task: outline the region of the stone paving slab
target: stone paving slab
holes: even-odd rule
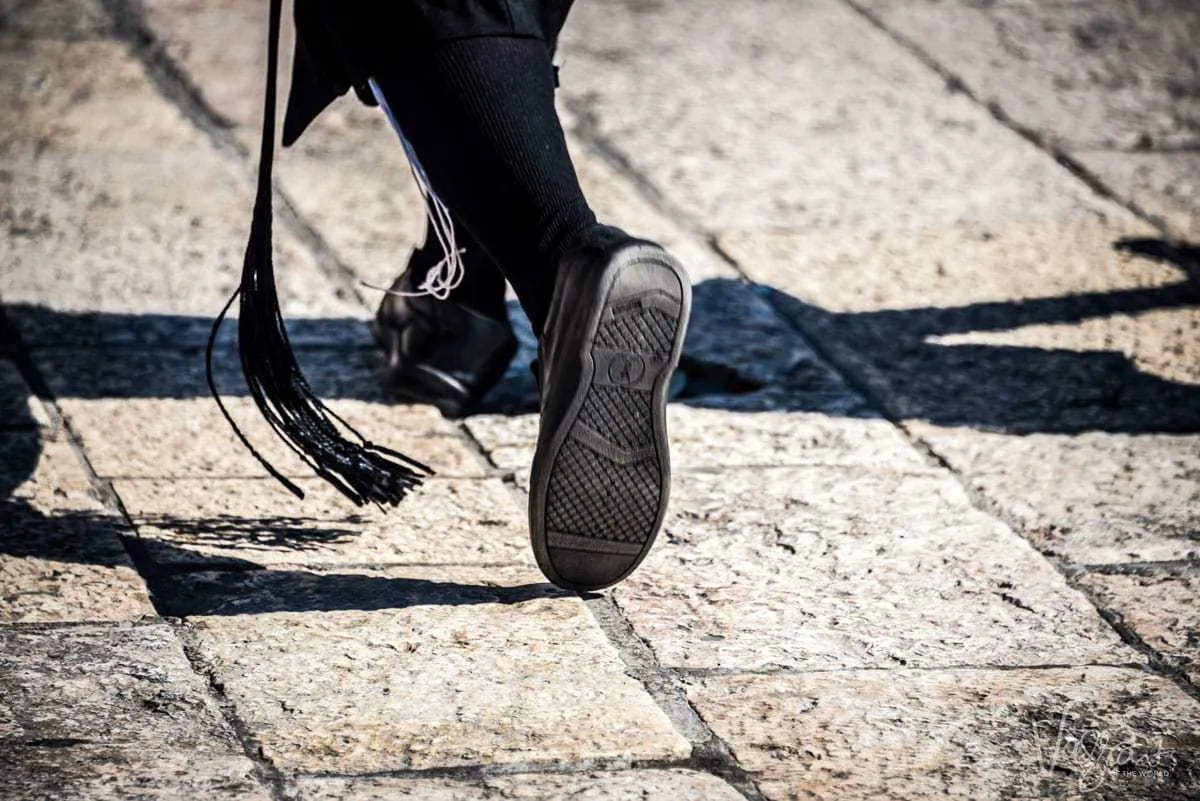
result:
[[[1192,381],[1200,361],[1193,330],[1200,324],[1200,295],[1179,268],[1116,249],[1117,244],[1153,235],[1140,224],[1098,222],[1082,218],[1033,224],[905,231],[836,239],[809,233],[729,233],[720,243],[755,279],[778,290],[773,299],[897,417],[1019,433],[1051,430],[1186,431],[1200,424],[1200,398]],[[1004,341],[989,345],[993,332],[1004,332]]]
[[[1027,665],[1141,661],[1135,652],[1125,647],[1088,602],[1014,532],[968,506],[954,481],[934,475],[890,474],[858,468],[815,467],[677,475],[665,534],[639,571],[613,590],[613,596],[633,627],[666,667],[727,670],[934,667],[966,665]]]
[[[101,319],[90,328],[117,331],[118,339],[175,337],[175,344],[203,344],[212,319],[228,298],[239,278],[253,193],[247,176],[236,174],[188,120],[152,87],[141,66],[121,43],[105,41],[70,43],[19,40],[3,48],[0,63],[0,107],[5,108],[0,147],[5,157],[4,217],[9,220],[5,271],[0,286],[7,304],[52,305],[56,312],[18,306],[9,311],[29,340],[43,345],[76,341],[79,316]],[[358,305],[342,298],[295,239],[278,230],[275,245],[284,314],[351,318],[362,313]],[[147,265],[154,265],[155,280],[147,280]]]
[[[164,625],[119,628],[90,626],[43,630],[0,628],[0,796],[15,801],[67,798],[93,801],[141,798],[269,799],[270,795],[255,781],[252,765],[215,707],[202,680],[192,671],[173,632]]]
[[[922,469],[925,465],[918,453],[888,421],[868,416],[872,413],[860,405],[856,410],[866,419],[839,419],[820,412],[782,411],[738,412],[673,404],[667,407],[673,469],[679,471],[745,467],[823,464],[874,466],[890,469]],[[529,467],[536,445],[539,421],[536,415],[473,417],[467,419],[467,427],[488,452],[490,459],[501,468],[520,471]]]
[[[1200,152],[1132,153],[1105,151],[1086,151],[1073,154],[1084,166],[1123,198],[1128,198],[1147,212],[1162,219],[1176,236],[1196,242],[1200,239]]]
[[[412,582],[411,601],[386,610],[329,612],[322,615],[271,613],[193,618],[200,648],[268,760],[288,771],[345,773],[540,762],[574,764],[584,759],[674,759],[686,757],[691,749],[638,683],[624,674],[622,662],[581,601],[559,593],[523,598],[521,586],[542,585],[542,576],[530,568],[474,570],[458,567],[391,569],[386,574]],[[439,585],[463,582],[497,584],[496,598],[488,603]],[[418,588],[421,581],[435,582],[432,592]],[[333,583],[332,603],[343,597]]]
[[[170,480],[115,480],[114,487],[153,559],[162,566],[203,565],[248,566],[435,563],[440,564],[524,564],[530,560],[526,519],[510,491],[499,479],[432,479],[393,510],[355,506],[318,478],[296,480],[307,496],[300,501],[272,479],[210,479]]]
[[[155,616],[144,582],[135,571],[118,536],[120,522],[89,496],[88,481],[63,435],[44,429],[0,434],[0,568],[0,623],[49,623],[130,620]]]
[[[105,478],[266,477],[264,469],[237,438],[211,398],[177,399],[66,399],[59,404],[81,441],[97,474]],[[371,441],[395,448],[433,468],[440,477],[482,477],[486,466],[434,407],[338,400],[329,402],[330,409]],[[227,398],[224,403],[242,430],[285,476],[310,478],[314,472],[297,456],[280,443],[250,398]]]
[[[766,799],[831,799],[857,801],[884,797],[898,801],[947,798],[986,801],[1019,798],[1065,797],[1115,801],[1137,798],[1183,801],[1200,791],[1200,744],[1194,735],[1200,725],[1200,706],[1171,683],[1138,670],[1095,667],[1040,670],[860,671],[784,676],[714,678],[693,684],[688,697],[756,780]]]
[[[307,780],[299,783],[299,801],[380,801],[409,798],[425,801],[499,801],[503,799],[538,799],[546,801],[641,801],[647,799],[678,799],[682,801],[739,801],[744,797],[715,776],[687,770],[631,770],[611,773],[563,774],[521,774],[484,779],[478,782],[459,781],[447,779],[412,780],[392,778]]]
[[[80,511],[93,512],[102,508],[93,494],[86,474],[64,431],[42,428],[0,432],[4,458],[0,463],[0,500],[24,504],[37,513],[48,515],[58,512]]]
[[[1093,432],[1075,435],[1036,434],[1020,437],[915,424],[911,429],[964,476],[967,482],[1021,529],[1040,550],[1076,564],[1102,564],[1200,558],[1196,532],[1200,529],[1200,437],[1193,435],[1136,435]]]
[[[681,4],[626,1],[579,4],[562,38],[561,57],[566,63],[561,92],[569,109],[687,215],[708,228],[731,228],[934,225],[977,220],[1058,218],[1070,207],[1098,207],[1087,188],[965,96],[948,91],[942,79],[842,1],[730,3],[714,0]]]
[[[1105,147],[1138,148],[1200,145],[1200,100],[1193,89],[1200,80],[1200,67],[1194,61],[1194,43],[1200,35],[1200,11],[1188,0],[1108,0],[1044,3],[1010,0],[983,3],[898,0],[856,0],[872,12],[891,30],[912,42],[958,78],[983,101],[996,104],[1017,123],[1068,149]]]
[[[1147,645],[1161,655],[1166,663],[1184,672],[1194,685],[1200,686],[1200,613],[1196,601],[1200,594],[1200,569],[1194,566],[1176,566],[1146,569],[1142,572],[1127,574],[1086,573],[1075,577],[1078,583],[1094,594],[1103,608],[1115,615]]]

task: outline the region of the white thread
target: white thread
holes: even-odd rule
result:
[[[433,190],[426,174],[411,144],[406,138],[383,93],[374,79],[369,79],[368,83],[378,103],[401,142],[419,190],[424,200],[431,229],[436,237],[444,255],[429,271],[416,291],[380,290],[387,293],[407,297],[431,296],[439,300],[446,300],[453,289],[460,285],[466,271],[461,256],[466,250],[457,246],[453,223],[448,209]],[[381,288],[362,282],[366,287],[379,290]]]

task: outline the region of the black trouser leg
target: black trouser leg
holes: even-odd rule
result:
[[[417,153],[435,191],[508,278],[539,335],[547,311],[561,255],[582,232],[595,225],[595,217],[582,194],[554,106],[554,76],[549,47],[542,41],[528,38],[480,37],[439,43],[427,49],[404,52],[376,79],[398,122]]]

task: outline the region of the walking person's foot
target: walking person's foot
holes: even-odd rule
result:
[[[387,357],[387,386],[392,393],[405,401],[435,405],[446,417],[456,418],[468,413],[502,377],[517,350],[517,341],[507,317],[496,318],[450,299],[442,300],[429,296],[412,296],[389,294],[384,297],[374,321],[374,332]],[[392,293],[413,293],[412,264],[393,284]]]
[[[679,359],[691,305],[691,285],[683,268],[657,244],[632,238],[615,228],[596,226],[562,259],[539,350],[541,417],[538,447],[533,461],[530,498],[531,541],[538,564],[552,582],[568,589],[595,590],[617,583],[630,574],[647,555],[662,524],[668,500],[670,468],[665,414],[668,386]]]

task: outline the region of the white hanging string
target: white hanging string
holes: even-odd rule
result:
[[[378,103],[401,142],[419,190],[424,200],[431,229],[437,238],[444,257],[427,273],[425,278],[415,291],[407,292],[374,286],[362,281],[363,286],[390,294],[408,297],[431,296],[440,300],[446,300],[453,289],[460,285],[466,271],[461,256],[466,250],[457,246],[453,223],[448,209],[433,190],[426,174],[411,144],[406,138],[383,93],[374,79],[370,79],[368,83]]]

